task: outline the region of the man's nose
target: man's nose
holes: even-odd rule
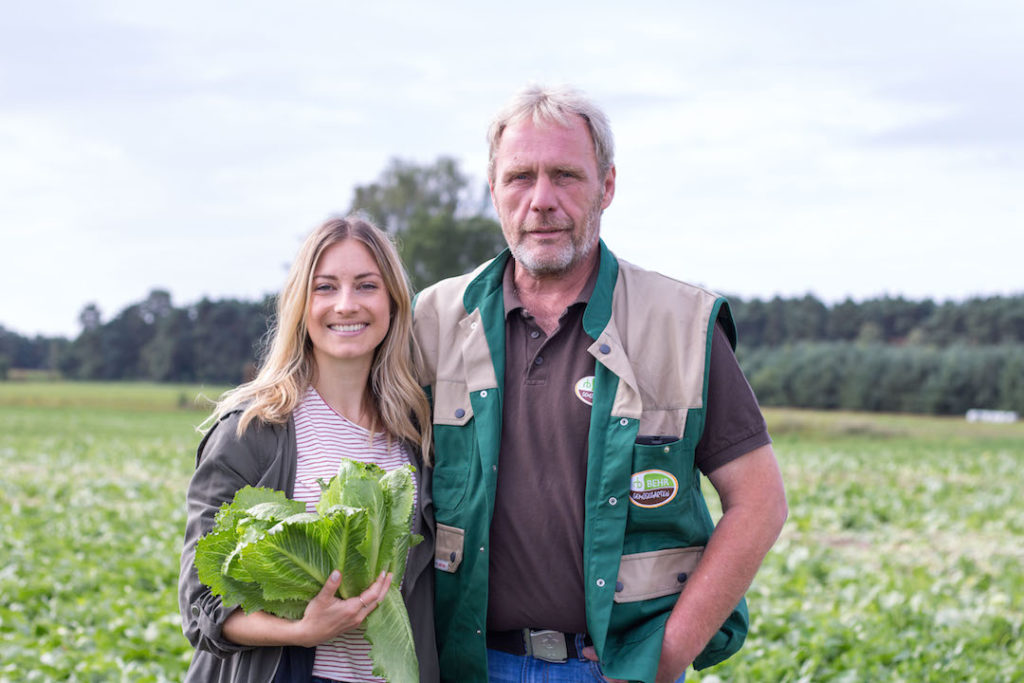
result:
[[[546,175],[540,174],[534,185],[531,200],[531,210],[539,212],[545,212],[552,211],[557,207],[557,203],[554,185]]]

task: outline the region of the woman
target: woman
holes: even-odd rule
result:
[[[197,578],[194,562],[195,542],[212,528],[216,511],[245,485],[276,488],[313,509],[321,491],[315,480],[335,475],[341,457],[350,457],[393,469],[410,462],[417,467],[417,507],[412,530],[426,539],[410,551],[402,592],[410,615],[422,681],[437,681],[438,673],[433,627],[433,524],[428,465],[430,437],[429,404],[411,372],[411,293],[396,250],[384,233],[360,218],[328,220],[305,240],[278,300],[276,324],[266,358],[256,378],[225,394],[208,421],[212,425],[199,446],[196,469],[188,489],[188,517],[179,584],[179,602],[185,635],[196,649],[186,681],[372,681],[372,665],[360,625],[386,592],[392,577],[382,575],[360,595],[343,601],[335,595],[341,578],[335,571],[299,620],[282,619],[264,612],[250,613],[224,605]]]

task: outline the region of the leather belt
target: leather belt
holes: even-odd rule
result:
[[[545,661],[558,663],[565,662],[568,658],[581,659],[583,654],[576,649],[576,634],[547,630],[522,629],[509,631],[487,631],[486,644],[488,648],[520,656],[527,655]],[[590,637],[584,636],[584,645],[591,645]]]

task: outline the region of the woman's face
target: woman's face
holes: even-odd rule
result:
[[[347,239],[329,246],[322,254],[314,270],[307,319],[307,330],[313,346],[315,359],[319,368],[340,364],[365,364],[367,371],[372,363],[374,351],[385,337],[390,327],[391,301],[379,268],[370,250],[361,242],[355,239]]]

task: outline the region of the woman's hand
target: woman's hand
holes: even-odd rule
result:
[[[240,609],[236,609],[223,624],[223,636],[236,644],[259,646],[294,645],[313,647],[329,641],[338,635],[359,626],[384,597],[391,584],[392,575],[383,572],[367,589],[357,596],[347,599],[338,598],[336,593],[341,583],[341,573],[335,569],[330,575],[319,593],[308,603],[303,618],[296,621],[285,619],[260,611],[246,614]]]
[[[358,627],[384,597],[391,584],[392,575],[383,573],[359,595],[348,599],[338,598],[336,594],[341,582],[341,573],[336,569],[330,575],[318,595],[313,598],[307,606],[303,618],[296,624],[300,644],[309,648],[329,641],[338,635]]]

